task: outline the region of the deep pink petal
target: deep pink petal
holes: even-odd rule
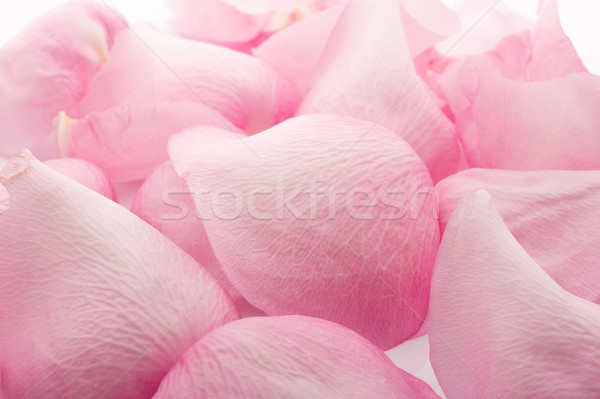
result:
[[[574,170],[600,169],[600,115],[597,111],[600,103],[600,77],[590,74],[578,74],[548,81],[527,83],[517,82],[481,72],[472,86],[472,93],[468,94],[471,104],[469,116],[459,131],[470,165],[477,167],[522,170],[558,169]]]
[[[44,162],[46,165],[66,176],[116,202],[116,193],[111,183],[104,172],[97,166],[85,160],[70,158],[61,158]]]
[[[582,73],[587,71],[571,41],[564,32],[561,26],[556,0],[547,0],[542,3],[537,24],[533,32],[534,47],[533,56],[531,62],[531,81],[537,81],[546,80],[554,78],[566,76],[572,73]]]
[[[138,191],[132,206],[131,211],[157,229],[193,257],[201,265],[206,268],[221,285],[225,286],[232,296],[239,296],[236,291],[222,271],[220,263],[216,258],[206,235],[201,217],[197,214],[193,198],[194,193],[188,188],[184,180],[178,176],[170,162],[165,162],[149,175]]]
[[[0,49],[0,118],[2,125],[0,132],[0,155],[13,156],[29,146],[40,156],[46,158],[56,155],[55,141],[46,139],[52,131],[52,120],[60,110],[71,110],[85,94],[89,82],[105,60],[112,45],[114,36],[125,27],[122,17],[101,3],[95,2],[76,2],[56,8],[41,17]]]
[[[379,398],[435,399],[439,397],[426,383],[396,367],[380,349],[356,333],[341,326],[324,320],[302,316],[280,316],[248,318],[231,323],[216,330],[199,341],[182,358],[163,381],[154,399],[188,399],[200,397],[223,398],[298,398],[346,398],[350,399]]]
[[[56,118],[55,127],[62,155],[86,159],[102,167],[113,181],[118,182],[144,179],[159,165],[168,159],[167,146],[170,136],[186,128],[200,124],[205,124],[228,127],[233,135],[241,131],[227,121],[224,117],[200,102],[187,101],[161,102],[146,101],[123,107],[118,106],[102,111],[93,112],[81,119],[72,119],[62,113]]]
[[[484,189],[491,194],[492,202],[502,216],[506,224],[519,243],[536,262],[556,281],[567,291],[594,302],[600,303],[600,271],[597,266],[600,262],[600,248],[594,238],[600,236],[600,227],[589,221],[600,219],[600,173],[596,171],[549,171],[527,172],[480,169],[471,169],[442,180],[436,187],[440,200],[440,227],[443,232],[451,216],[464,196],[478,189]]]
[[[238,316],[228,295],[195,261],[156,230],[116,203],[88,189],[39,162],[28,152],[24,152],[5,167],[0,174],[0,181],[10,193],[10,209],[0,215],[0,325],[0,364],[2,397],[7,399],[52,397],[71,398],[144,398],[153,394],[162,378],[181,355],[208,331]]]
[[[414,334],[418,329],[427,310],[429,276],[439,238],[438,222],[434,218],[437,203],[431,191],[431,180],[423,163],[406,143],[387,129],[376,127],[359,143],[355,142],[371,124],[348,117],[327,115],[311,115],[291,119],[267,131],[247,138],[214,145],[196,146],[185,135],[173,137],[168,150],[178,174],[184,178],[193,192],[206,194],[194,196],[197,209],[206,217],[205,228],[216,255],[229,279],[249,302],[270,315],[301,314],[332,320],[357,331],[383,348],[391,348]]]
[[[430,313],[430,359],[441,386],[448,399],[487,398],[599,398],[600,391],[600,306],[566,292],[542,270],[511,234],[493,205],[490,195],[482,189],[469,195],[456,210],[446,229],[436,262],[432,285]]]
[[[363,0],[352,0],[344,11],[333,32],[317,70],[315,84],[304,100],[300,108],[300,114],[320,112],[347,115],[378,123],[388,128],[406,140],[424,160],[435,182],[462,167],[462,154],[451,123],[436,106],[425,85],[416,75],[403,30],[398,0],[385,0],[374,2]]]
[[[167,35],[146,27],[139,27],[135,33],[126,30],[117,36],[108,61],[92,81],[88,93],[81,103],[76,117],[83,117],[94,111],[102,111],[117,106],[126,107],[140,102],[153,101],[168,103],[190,101],[209,106],[240,128],[250,133],[259,132],[285,119],[294,112],[297,100],[295,90],[270,67],[254,57],[214,45]]]

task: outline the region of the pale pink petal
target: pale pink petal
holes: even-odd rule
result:
[[[447,7],[439,0],[399,0],[401,7],[401,11],[402,21],[409,49],[412,55],[415,56],[429,49],[442,40],[459,32],[460,30],[460,20],[458,15],[452,10]]]
[[[293,84],[300,93],[306,93],[310,87],[312,75],[322,56],[330,36],[343,10],[343,5],[332,7],[303,19],[287,28],[274,34],[253,51],[253,54],[273,67]]]
[[[39,162],[28,152],[24,152],[5,167],[0,174],[0,181],[10,193],[10,209],[0,215],[0,325],[0,354],[1,392],[3,398],[146,398],[153,394],[161,380],[178,358],[195,342],[210,330],[237,317],[237,312],[227,294],[195,261],[156,230],[116,203],[88,189]]]
[[[339,398],[356,399],[373,398],[384,399],[411,398],[415,399],[440,398],[426,383],[396,367],[380,349],[356,333],[341,326],[324,320],[302,316],[281,316],[248,318],[234,322],[215,330],[195,344],[182,358],[162,382],[154,399],[189,399],[201,397],[222,398],[259,398],[320,399]]]
[[[59,7],[45,14],[0,49],[0,118],[2,125],[0,132],[0,154],[7,156],[17,155],[27,145],[44,158],[55,156],[57,152],[55,141],[46,139],[52,133],[52,120],[60,110],[71,110],[85,94],[89,82],[105,60],[115,35],[126,26],[122,18],[103,4],[96,2],[78,2]]]
[[[167,146],[170,136],[186,128],[200,124],[207,124],[228,127],[232,136],[241,131],[222,116],[202,103],[193,101],[155,102],[148,101],[122,107],[118,106],[102,111],[93,112],[81,119],[72,119],[63,113],[56,118],[55,127],[62,155],[86,159],[102,167],[106,172],[112,181],[118,182],[145,179],[158,165],[168,160]]]
[[[492,50],[502,38],[527,30],[531,30],[534,24],[532,20],[513,11],[503,1],[493,0],[463,0],[453,7],[460,17],[462,28],[460,32],[437,45],[440,52],[450,57],[458,58],[470,55],[478,54]]]
[[[252,56],[214,45],[167,35],[146,27],[139,27],[135,33],[126,30],[117,36],[108,61],[92,81],[88,93],[80,104],[76,117],[83,117],[94,111],[102,111],[117,106],[124,107],[141,102],[152,101],[171,103],[189,101],[208,106],[222,115],[238,127],[250,133],[259,132],[285,119],[295,111],[297,100],[295,90],[269,66]]]
[[[403,32],[399,6],[396,0],[385,0],[374,2],[363,0],[353,0],[344,11],[333,32],[317,70],[315,84],[302,103],[299,113],[304,114],[319,112],[348,115],[377,123],[390,129],[407,141],[423,159],[436,181],[462,168],[462,154],[451,123],[436,106],[425,85],[416,74]],[[368,137],[368,128],[364,133]]]
[[[600,271],[597,266],[600,262],[600,248],[594,238],[600,236],[600,226],[589,221],[600,220],[600,171],[541,171],[531,172],[477,169],[470,169],[442,180],[436,187],[440,200],[440,225],[442,232],[461,200],[469,193],[478,189],[484,189],[491,194],[493,204],[497,208],[511,232],[531,257],[556,281],[567,291],[591,301],[600,303]]]
[[[239,296],[236,291],[222,271],[220,263],[216,258],[206,235],[201,217],[197,212],[193,200],[194,193],[188,189],[186,182],[176,174],[171,162],[165,162],[156,169],[144,182],[138,191],[132,206],[131,211],[157,229],[193,257],[201,265],[206,268],[221,285],[225,286],[232,296]]]
[[[600,396],[600,306],[573,295],[564,290],[544,272],[519,244],[504,224],[488,193],[480,190],[470,194],[457,209],[447,226],[437,258],[432,284],[430,315],[430,359],[438,380],[448,399],[484,398],[569,398],[594,399]]]
[[[385,128],[376,127],[357,144],[357,140],[370,127],[370,123],[343,116],[311,115],[291,119],[269,130],[245,139],[204,146],[194,145],[189,135],[174,136],[168,149],[177,173],[184,178],[193,193],[197,210],[207,219],[204,224],[210,242],[229,279],[249,302],[270,315],[301,314],[329,319],[355,330],[386,350],[415,334],[421,324],[427,310],[429,276],[439,238],[439,227],[436,218],[437,202],[431,191],[431,180],[424,165],[407,143]]]
[[[537,81],[546,80],[569,75],[569,74],[587,72],[587,71],[571,41],[566,35],[561,26],[556,0],[548,0],[543,2],[540,9],[539,18],[533,33],[534,48],[533,55],[531,62],[531,81]]]
[[[46,165],[66,176],[116,202],[116,193],[111,183],[104,172],[97,166],[87,161],[73,158],[61,158],[44,162]]]
[[[476,167],[523,170],[558,169],[573,170],[600,169],[600,114],[597,109],[600,102],[600,77],[590,74],[577,74],[548,81],[527,83],[514,81],[480,72],[472,86],[472,93],[468,94],[471,104],[469,117],[459,131],[470,165]]]

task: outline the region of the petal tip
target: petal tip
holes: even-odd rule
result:
[[[9,163],[4,166],[0,172],[0,183],[4,184],[8,183],[12,180],[20,175],[28,169],[34,159],[35,159],[33,155],[29,150],[25,149],[22,153],[12,158]]]

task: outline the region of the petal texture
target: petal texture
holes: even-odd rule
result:
[[[85,116],[93,111],[102,111],[117,106],[123,107],[145,101],[175,102],[182,101],[192,101],[211,107],[241,129],[252,133],[261,131],[289,117],[294,111],[298,100],[294,89],[270,67],[254,57],[214,45],[180,38],[161,33],[148,27],[138,27],[135,34],[129,30],[118,35],[107,62],[91,82],[89,92],[79,105],[78,116]]]
[[[193,137],[183,134],[172,138],[169,151],[176,170],[186,181],[194,196],[196,207],[205,218],[205,228],[216,255],[229,279],[249,302],[270,315],[301,314],[329,319],[355,330],[385,349],[391,348],[414,334],[421,324],[427,309],[429,277],[439,238],[438,222],[434,218],[438,204],[431,190],[431,180],[423,163],[406,143],[387,129],[376,127],[359,144],[355,142],[371,124],[343,116],[311,115],[291,119],[269,130],[246,139],[201,146],[193,145]]]
[[[5,399],[50,397],[73,398],[148,398],[155,392],[160,381],[177,359],[196,341],[210,330],[237,317],[237,312],[225,291],[186,254],[158,232],[122,207],[38,162],[30,153],[25,152],[2,169],[0,180],[10,194],[10,209],[0,215],[0,324],[4,326],[0,332],[0,392]]]
[[[45,164],[53,169],[98,193],[116,202],[116,193],[111,183],[104,172],[97,166],[89,162],[80,159],[68,158],[63,158],[46,161]]]
[[[437,258],[432,284],[430,315],[431,362],[441,386],[449,399],[490,398],[530,398],[534,397],[571,398],[597,398],[600,394],[600,306],[566,292],[544,272],[519,244],[504,224],[488,193],[480,190],[470,194],[461,204],[447,226]]]
[[[0,49],[0,119],[2,123],[0,134],[0,154],[7,156],[17,155],[25,147],[31,147],[36,153],[46,158],[56,155],[56,144],[51,140],[46,140],[52,131],[52,120],[59,111],[72,109],[85,94],[90,81],[106,59],[109,50],[112,46],[115,34],[127,27],[121,17],[103,4],[95,2],[75,2],[57,8],[44,15]]]
[[[590,74],[578,74],[542,82],[525,83],[481,73],[473,85],[474,89],[468,96],[470,100],[470,117],[466,119],[460,133],[470,165],[476,167],[523,170],[558,169],[575,170],[600,169],[600,138],[597,133],[600,128],[600,115],[597,111],[597,106],[600,102],[600,77]]]
[[[341,326],[324,320],[301,316],[281,316],[277,317],[257,317],[240,320],[218,329],[198,342],[182,358],[163,381],[154,399],[211,397],[216,398],[326,398],[337,397],[362,399],[367,398],[439,398],[426,383],[397,368],[381,350],[359,335]]]
[[[210,272],[220,284],[226,287],[233,296],[239,296],[236,291],[222,271],[220,263],[216,258],[206,234],[201,217],[197,213],[193,198],[193,193],[189,189],[185,181],[176,174],[172,164],[168,161],[159,166],[144,182],[138,191],[132,206],[131,211],[157,229],[188,253],[193,256],[196,261]]]
[[[80,119],[72,119],[64,114],[58,116],[55,123],[55,129],[62,154],[92,161],[104,169],[112,181],[119,182],[144,179],[159,165],[168,159],[167,146],[170,136],[186,128],[200,124],[221,126],[226,125],[232,135],[241,131],[230,123],[221,115],[200,102],[186,101],[165,102],[157,101],[146,101],[122,107],[118,106],[102,111],[93,112]]]
[[[378,123],[392,130],[408,142],[425,162],[435,182],[462,167],[462,155],[453,126],[436,106],[425,85],[416,74],[403,30],[399,6],[397,0],[382,0],[375,3],[365,0],[352,0],[344,11],[333,32],[321,61],[315,73],[315,82],[299,109],[300,114],[320,112],[346,115]]]

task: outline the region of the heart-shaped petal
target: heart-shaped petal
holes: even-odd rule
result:
[[[167,145],[170,136],[188,127],[203,124],[226,126],[231,130],[231,134],[241,133],[240,129],[228,122],[224,117],[200,102],[186,101],[167,102],[155,101],[147,101],[123,107],[117,106],[103,111],[93,112],[81,119],[71,119],[64,113],[59,115],[55,122],[55,129],[61,151],[64,156],[72,156],[89,160],[103,168],[112,181],[119,182],[144,179],[159,165],[168,159]]]
[[[446,229],[436,262],[432,285],[429,319],[432,366],[448,399],[493,398],[575,398],[592,399],[600,396],[600,306],[573,295],[564,290],[542,270],[510,233],[487,192],[480,190],[468,195],[455,212]]]
[[[52,120],[60,110],[71,110],[85,94],[90,80],[99,69],[113,43],[113,37],[127,25],[119,14],[99,2],[75,2],[54,9],[42,16],[0,49],[0,118],[2,125],[0,132],[0,155],[12,156],[29,147],[46,159],[57,154],[55,142],[46,139],[52,131]]]
[[[195,344],[180,360],[163,381],[154,399],[181,399],[202,397],[221,398],[298,398],[345,398],[349,399],[380,398],[412,398],[416,399],[439,398],[426,383],[396,367],[380,349],[354,332],[334,323],[319,319],[302,316],[280,316],[246,318],[218,328]]]
[[[66,176],[114,201],[117,201],[115,190],[111,183],[102,169],[91,163],[80,159],[70,158],[62,158],[50,160],[45,162],[46,165]]]
[[[242,140],[199,146],[186,134],[174,136],[168,149],[176,170],[186,181],[194,196],[196,207],[205,219],[204,226],[215,253],[229,279],[249,302],[270,315],[301,314],[329,319],[355,330],[387,350],[415,334],[422,322],[427,310],[429,277],[439,238],[439,228],[436,218],[437,202],[431,190],[432,183],[424,164],[406,142],[385,128],[377,127],[357,143],[371,123],[347,117],[320,114],[293,118],[269,130]]]
[[[600,219],[600,171],[537,171],[533,172],[475,169],[471,169],[449,177],[437,184],[436,190],[440,198],[440,229],[444,230],[452,214],[462,199],[469,193],[478,189],[485,189],[492,197],[492,202],[502,216],[507,226],[520,244],[535,261],[556,281],[567,291],[594,302],[600,303],[600,272],[597,266],[600,262],[600,247],[596,238],[600,236],[600,227],[589,221]]]
[[[322,59],[315,73],[315,82],[299,109],[300,114],[319,112],[341,114],[368,120],[389,128],[407,141],[425,162],[435,182],[462,167],[462,154],[452,124],[436,106],[423,83],[416,74],[403,30],[400,10],[397,0],[384,0],[373,2],[366,0],[352,0],[343,12],[331,36]]]
[[[0,325],[0,394],[5,399],[54,397],[69,398],[148,398],[155,392],[162,378],[182,354],[196,341],[213,328],[238,317],[237,311],[223,289],[188,255],[153,228],[119,205],[51,169],[38,161],[27,151],[9,162],[0,173],[0,181],[10,193],[10,209],[0,215]]]
[[[79,105],[77,117],[82,117],[94,111],[102,111],[117,106],[124,107],[141,102],[152,101],[171,103],[183,101],[191,101],[210,107],[240,128],[251,133],[261,131],[289,117],[295,110],[298,100],[295,90],[273,69],[253,56],[218,46],[168,35],[147,27],[137,27],[134,32],[128,29],[117,36],[108,60],[92,81],[88,92]]]
[[[470,164],[475,167],[521,170],[537,170],[550,169],[577,170],[600,169],[600,115],[597,111],[597,106],[600,102],[600,76],[585,73],[541,82],[519,82],[480,72],[469,97],[471,105],[468,116],[459,132]]]

